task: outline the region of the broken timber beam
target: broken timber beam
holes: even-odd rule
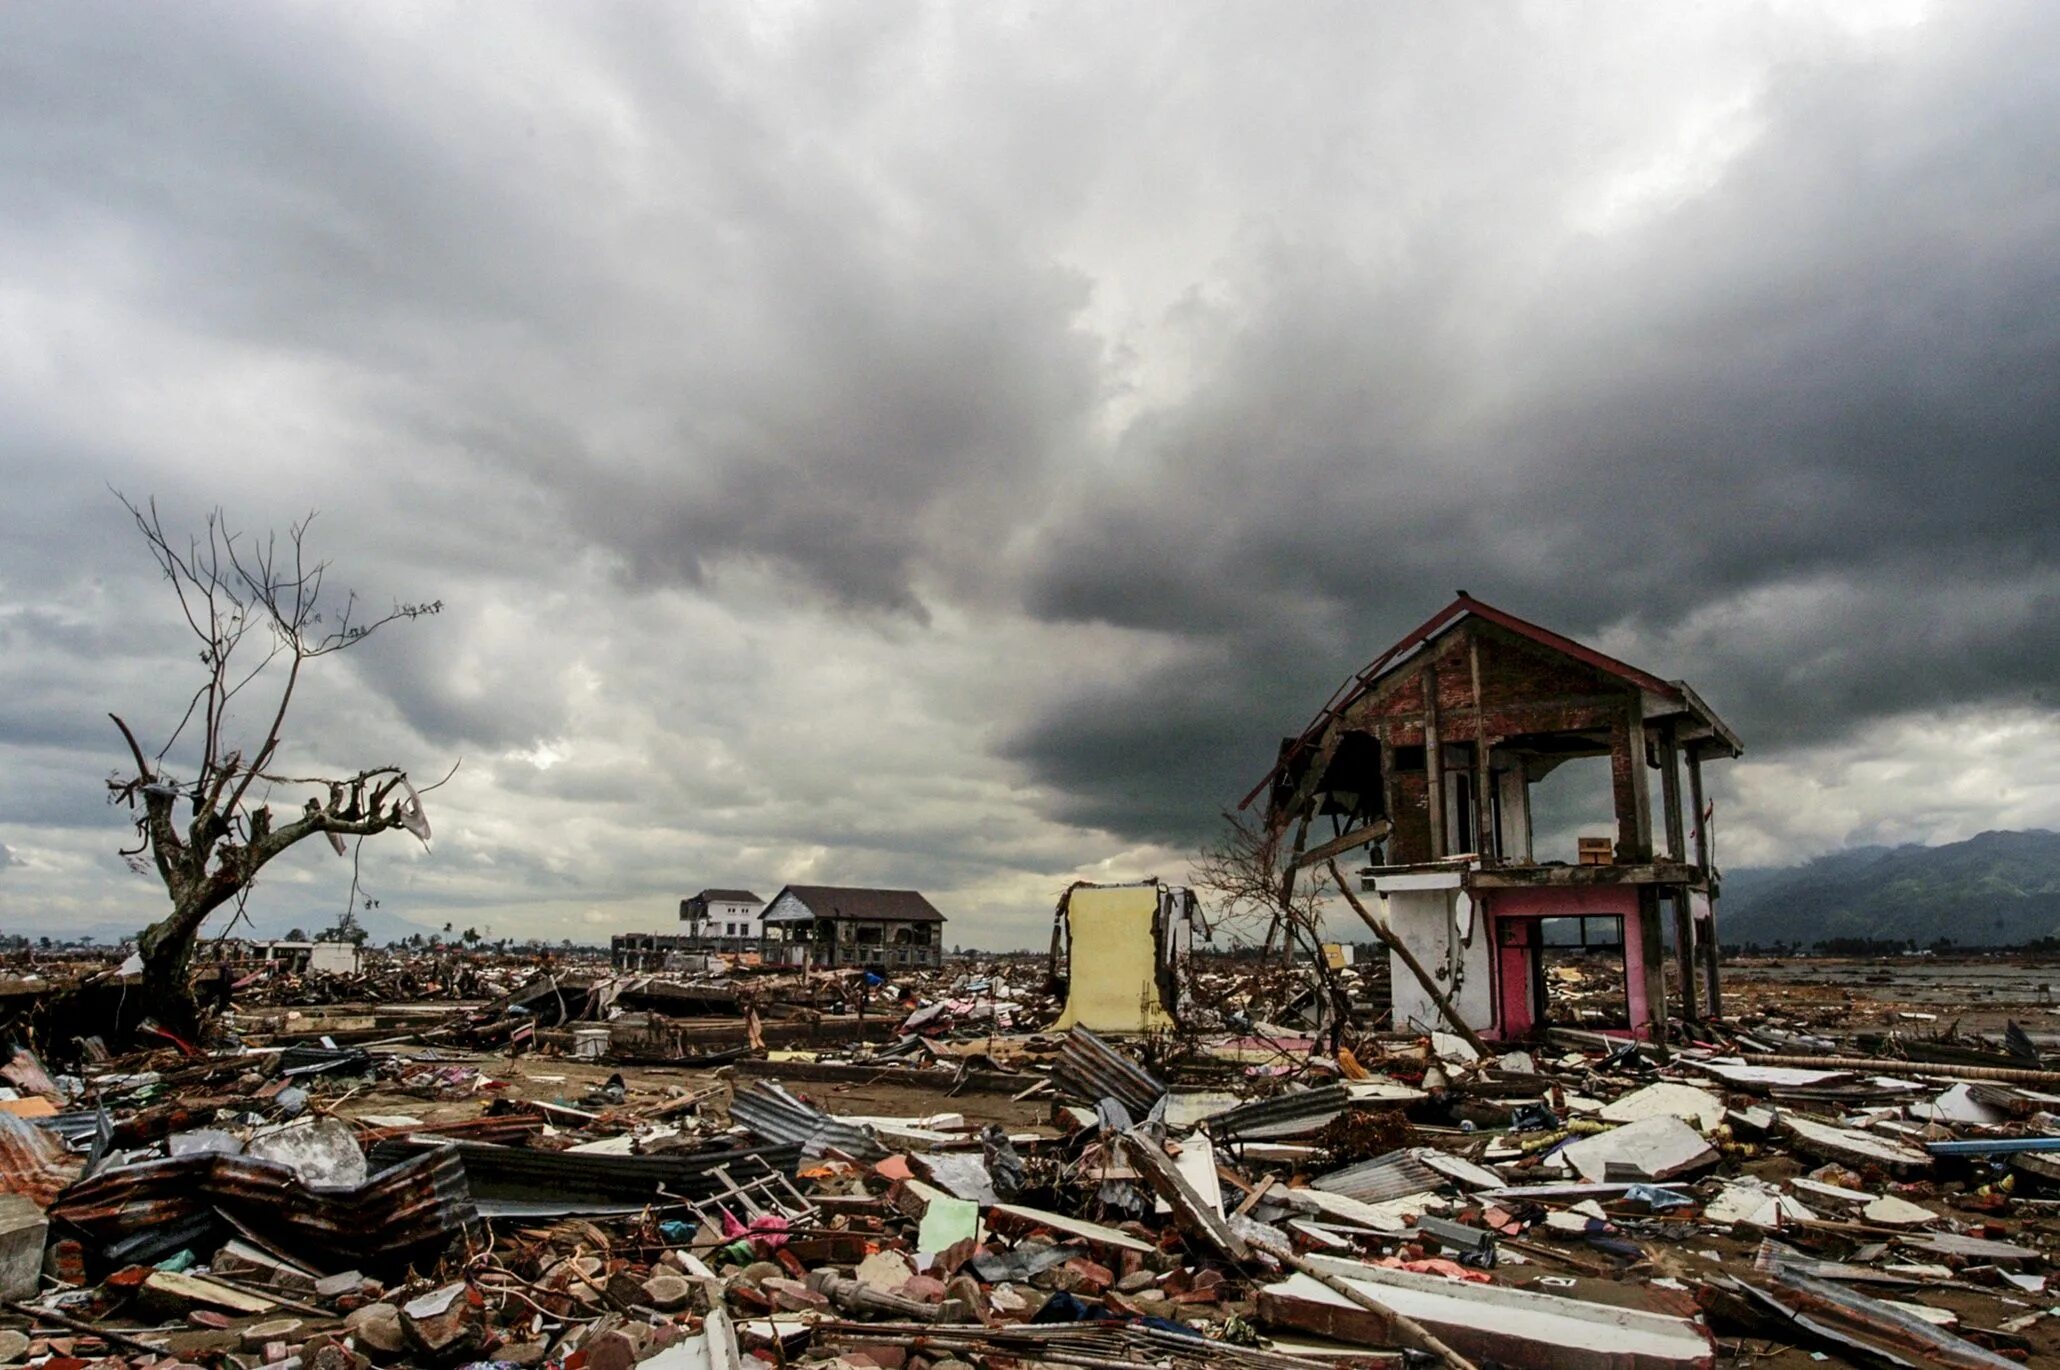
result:
[[[1382,818],[1333,839],[1295,857],[1292,865],[1297,869],[1333,860],[1344,853],[1385,839],[1393,829],[1389,819]]]

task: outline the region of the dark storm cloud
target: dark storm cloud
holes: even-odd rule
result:
[[[1032,603],[1045,616],[1212,635],[1187,668],[1140,679],[1131,690],[1060,702],[1014,744],[1045,782],[1069,794],[1154,792],[1141,815],[1242,792],[1270,760],[1270,736],[1304,723],[1335,681],[1462,588],[1573,634],[1602,635],[1641,664],[1693,678],[1755,744],[1824,741],[1881,715],[1917,706],[2044,700],[2060,663],[2060,317],[2049,306],[2060,294],[2060,89],[2045,78],[2060,49],[2048,16],[2021,9],[1993,27],[1882,57],[1781,71],[1763,98],[1760,132],[1710,189],[1619,233],[1573,234],[1547,222],[1507,227],[1544,240],[1536,272],[1491,322],[1453,318],[1462,273],[1438,247],[1390,269],[1353,271],[1336,259],[1253,263],[1255,311],[1227,322],[1231,341],[1172,412],[1150,415],[1129,435],[1140,480],[1091,490],[1032,578]],[[1328,629],[1301,637],[1301,658],[1281,664],[1276,623],[1285,604]],[[1133,764],[1134,746],[1177,755],[1176,736],[1194,743],[1176,777]]]
[[[601,925],[671,908],[678,883],[874,880],[921,885],[999,917],[1090,867],[1163,862],[1240,795],[1342,677],[1461,588],[1699,685],[1760,750],[1837,747],[1849,724],[1911,708],[2041,700],[2056,663],[2056,262],[2054,25],[2039,6],[1480,10],[1247,6],[727,9],[196,4],[140,10],[26,0],[0,12],[0,733],[12,896],[78,909],[146,887],[102,885],[123,832],[99,788],[120,749],[102,714],[112,701],[155,737],[184,707],[191,647],[105,487],[160,497],[180,528],[219,503],[250,530],[322,509],[316,544],[367,603],[442,598],[442,617],[387,631],[307,682],[291,744],[307,766],[466,763],[438,796],[436,854],[383,852],[367,877],[397,899]],[[331,867],[310,857],[273,895],[320,905]]]
[[[0,140],[20,194],[0,248],[26,260],[68,234],[136,276],[133,296],[210,333],[433,385],[433,398],[381,400],[407,440],[487,452],[501,479],[538,492],[540,511],[620,556],[631,585],[700,584],[726,561],[775,565],[835,604],[923,615],[914,581],[922,564],[968,540],[950,525],[976,508],[1027,491],[1051,457],[1075,442],[1096,389],[1094,340],[1072,329],[1086,286],[979,197],[911,216],[914,168],[869,163],[862,147],[840,149],[797,109],[750,97],[723,60],[725,42],[648,16],[606,18],[569,46],[574,71],[591,62],[627,87],[629,130],[597,128],[580,105],[470,67],[445,75],[426,50],[383,44],[331,13],[279,11],[254,25],[236,8],[199,6],[96,27],[49,8],[15,14],[0,104],[13,134]],[[854,26],[796,47],[776,76],[818,91],[816,117],[857,121],[894,72],[853,79],[901,37],[893,23]]]

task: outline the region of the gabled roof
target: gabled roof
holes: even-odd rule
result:
[[[944,916],[918,891],[845,887],[787,885],[774,897],[773,904],[778,904],[782,896],[791,895],[815,918],[855,921],[944,922]],[[788,921],[785,917],[768,921]]]
[[[1418,650],[1456,628],[1466,617],[1480,618],[1599,671],[1618,678],[1666,704],[1679,705],[1662,713],[1687,712],[1708,725],[1713,735],[1724,742],[1735,756],[1742,750],[1736,736],[1684,682],[1663,679],[1546,628],[1478,600],[1461,590],[1453,601],[1387,649],[1337,690],[1319,713],[1287,749],[1267,776],[1239,804],[1241,810],[1260,795],[1295,755],[1318,737],[1332,720],[1417,655]]]
[[[704,889],[693,898],[708,902],[740,902],[763,903],[752,891],[736,889]]]
[[[1551,630],[1472,598],[1462,589],[1454,601],[1387,650],[1343,688],[1325,713],[1340,711],[1415,654],[1414,649],[1444,635],[1467,616],[1478,617],[1669,701],[1684,701],[1683,687],[1619,660]]]

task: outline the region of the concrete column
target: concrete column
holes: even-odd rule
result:
[[[1623,713],[1611,729],[1611,758],[1613,799],[1618,832],[1615,857],[1619,864],[1639,864],[1651,861],[1653,853],[1650,794],[1645,738],[1639,699],[1629,700]]]
[[[1681,862],[1687,859],[1684,832],[1680,778],[1680,750],[1677,740],[1676,720],[1668,719],[1660,725],[1658,738],[1662,785],[1662,806],[1667,856],[1670,861]]]

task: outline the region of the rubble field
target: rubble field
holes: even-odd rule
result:
[[[1665,1049],[1607,1029],[1608,959],[1577,957],[1554,983],[1559,1022],[1485,1056],[1436,1026],[1387,1022],[1383,965],[1337,970],[1343,1014],[1310,994],[1307,969],[1201,957],[1188,965],[1175,1027],[1135,1036],[1050,1028],[1060,1009],[1041,957],[955,964],[894,983],[863,972],[765,973],[746,965],[635,975],[480,958],[462,977],[416,968],[386,996],[377,970],[350,984],[242,985],[212,1038],[115,1056],[96,1040],[42,1041],[21,1017],[0,1079],[0,1364],[252,1367],[499,1366],[674,1370],[945,1370],[1366,1367],[1979,1366],[2060,1364],[2060,1295],[2048,1286],[2060,1237],[2060,1070],[2041,965],[1756,959],[1728,965],[1722,1023],[1677,1024]]]

